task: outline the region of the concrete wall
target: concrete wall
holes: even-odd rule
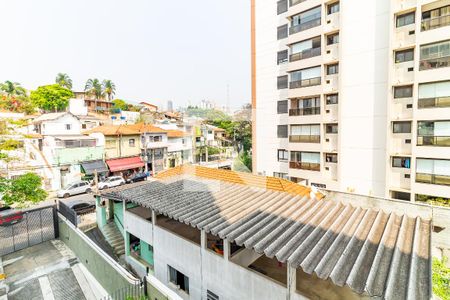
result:
[[[79,119],[69,114],[67,114],[57,119],[48,121],[46,121],[41,123],[41,134],[46,135],[76,135],[81,133],[81,124]],[[72,126],[69,130],[66,128],[66,124],[70,124]]]

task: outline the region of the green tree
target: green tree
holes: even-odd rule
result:
[[[60,85],[60,86],[71,90],[72,88],[72,81],[68,74],[64,73],[58,73],[56,77],[55,82]]]
[[[108,96],[108,100],[111,101],[112,97],[115,95],[116,87],[114,83],[110,80],[103,80],[102,84],[103,88],[103,92]]]
[[[20,84],[20,83],[9,81],[5,81],[4,83],[0,83],[0,90],[5,94],[10,97],[15,96],[25,96],[26,94],[26,90]]]
[[[128,108],[128,104],[123,100],[120,99],[116,99],[112,101],[113,105],[113,109],[127,110]]]
[[[74,96],[72,91],[63,87],[58,84],[40,86],[37,90],[31,92],[31,101],[38,107],[46,111],[55,111],[55,112],[64,110],[68,105],[70,97],[71,98]]]
[[[3,201],[8,205],[16,204],[18,206],[22,207],[27,205],[30,203],[37,203],[46,199],[47,195],[46,191],[42,190],[42,179],[37,175],[33,173],[26,173],[13,180],[9,180],[7,187],[4,192]]]
[[[437,259],[438,258],[433,258],[432,265],[432,273],[433,293],[439,297],[444,300],[450,300],[450,268],[446,267],[445,263],[445,259],[441,260]]]
[[[85,86],[85,89],[84,89],[87,94],[95,97],[95,105],[97,111],[97,101],[103,97],[104,93],[103,87],[100,81],[96,78],[92,79],[88,79]]]

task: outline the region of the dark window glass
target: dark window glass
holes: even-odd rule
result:
[[[338,125],[336,124],[326,124],[326,133],[333,134],[339,133],[338,132]]]
[[[393,122],[393,133],[411,133],[411,122],[407,121],[404,121],[400,122]]]
[[[408,157],[393,157],[392,160],[392,167],[402,168],[406,168],[409,169],[410,167],[410,160],[412,160]]]
[[[403,15],[398,15],[396,19],[396,27],[401,27],[406,25],[413,24],[415,21],[415,12],[409,12],[411,13],[401,14]]]
[[[182,273],[178,271],[170,266],[168,266],[169,272],[169,281],[174,284],[178,286],[179,288],[180,289],[184,291],[188,294],[189,294],[189,278]]]
[[[408,50],[396,51],[395,54],[395,63],[400,63],[414,60],[414,49],[406,49]]]
[[[325,161],[331,163],[336,163],[338,162],[337,155],[338,154],[332,153],[326,153],[325,156]]]
[[[339,43],[339,33],[334,33],[336,34],[331,34],[327,36],[327,45],[330,45]]]
[[[278,161],[287,161],[288,159],[288,151],[284,149],[278,149],[278,152],[277,157]]]
[[[284,51],[279,51],[277,54],[277,64],[280,64],[288,62],[288,50],[282,50]]]
[[[277,89],[283,89],[288,88],[288,75],[283,75],[285,76],[281,76],[277,77]]]
[[[277,102],[277,113],[279,114],[288,113],[288,100],[282,100]]]
[[[329,105],[334,104],[338,104],[338,94],[328,94],[330,95],[326,95],[326,104]]]
[[[277,2],[277,13],[278,15],[283,13],[287,11],[288,9],[288,4],[287,0],[281,0]]]
[[[327,75],[329,75],[338,74],[339,70],[338,64],[333,64],[331,65],[327,65]]]
[[[407,85],[409,86],[402,86],[394,87],[394,98],[408,98],[412,97],[413,91],[413,86],[411,85]]]
[[[335,3],[328,5],[328,7],[327,11],[328,15],[333,14],[339,12],[339,2],[335,2]]]
[[[286,23],[285,25],[279,26],[277,30],[277,39],[279,40],[287,37],[288,35],[288,26]]]
[[[287,138],[288,136],[288,125],[278,125],[277,130],[277,137],[280,138]]]

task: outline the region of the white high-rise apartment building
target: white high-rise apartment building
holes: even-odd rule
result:
[[[288,178],[294,181],[323,188],[407,200],[424,199],[424,196],[450,198],[450,1],[402,0],[344,0],[338,1],[308,0],[252,0],[252,79],[254,130],[253,152],[254,172]]]

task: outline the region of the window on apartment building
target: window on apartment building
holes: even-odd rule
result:
[[[288,50],[281,50],[283,51],[278,51],[277,54],[277,63],[278,65],[281,64],[288,62]]]
[[[409,121],[400,121],[396,122],[393,122],[393,133],[411,133],[411,122]]]
[[[273,175],[273,177],[285,179],[288,179],[288,174],[286,173],[274,172]]]
[[[414,60],[414,49],[405,49],[407,50],[395,51],[395,63],[401,63]]]
[[[446,107],[450,107],[450,81],[444,81],[440,82],[436,82],[426,83],[419,84],[418,98],[418,107],[421,108]]]
[[[288,113],[288,100],[281,100],[277,102],[277,113],[280,114]]]
[[[339,68],[338,64],[331,64],[326,66],[327,70],[327,75],[329,75],[338,74],[339,70]]]
[[[67,130],[71,130],[71,124],[65,124],[65,129]]]
[[[335,34],[330,34],[326,36],[327,44],[327,45],[331,45],[339,43],[339,33],[333,33]]]
[[[394,87],[394,98],[408,98],[412,97],[413,91],[413,86],[411,85],[407,85],[405,86],[398,86]]]
[[[282,149],[278,149],[278,151],[277,155],[278,161],[287,161],[288,159],[288,150]]]
[[[306,124],[302,125],[291,125],[290,128],[290,137],[289,141],[291,142],[310,143],[320,143],[320,125],[318,124]]]
[[[319,56],[321,53],[321,37],[319,36],[314,38],[302,41],[291,45],[290,48],[291,52],[290,59],[291,63],[293,61],[310,58],[315,56]]]
[[[289,167],[291,168],[298,169],[303,169],[307,170],[320,171],[320,152],[311,152],[295,151],[291,151],[290,159],[290,163]]]
[[[427,11],[422,12],[422,31],[424,31],[450,25],[450,5],[446,6]]]
[[[278,76],[277,79],[277,89],[284,89],[288,88],[288,75],[284,75],[282,76]]]
[[[135,139],[130,139],[128,140],[129,144],[129,147],[135,147]]]
[[[450,67],[450,40],[448,40],[439,42],[420,46],[420,70],[437,69],[435,68]]]
[[[337,2],[327,5],[327,13],[328,15],[333,14],[339,12],[339,2]]]
[[[416,158],[416,182],[423,183],[442,185],[450,185],[450,160],[442,159],[438,159]]]
[[[288,26],[286,23],[285,25],[279,26],[277,29],[277,38],[278,40],[283,39],[287,37],[288,37]]]
[[[408,12],[410,13],[400,14],[402,15],[397,15],[396,20],[396,26],[397,28],[400,27],[415,23],[415,12]]]
[[[277,137],[280,138],[287,138],[288,136],[288,125],[278,125],[277,130]]]
[[[337,134],[338,132],[338,124],[327,124],[325,125],[326,133],[331,134]]]
[[[211,291],[209,290],[207,290],[207,299],[205,300],[219,300],[219,296]]]
[[[392,157],[392,167],[399,168],[405,168],[409,169],[411,164],[411,158],[409,157]]]
[[[327,105],[338,104],[338,94],[330,94],[326,95],[326,103]]]
[[[322,7],[318,6],[316,7],[311,9],[300,13],[301,14],[294,15],[291,19],[291,23],[290,34],[292,34],[312,28],[318,26],[320,26],[321,22],[321,8]]]
[[[170,282],[177,286],[182,290],[189,294],[189,278],[174,268],[168,265],[169,279]]]
[[[337,163],[338,161],[338,155],[335,153],[326,153],[325,156],[325,161],[329,163]]]
[[[277,15],[281,14],[287,11],[288,9],[288,1],[286,0],[281,0],[277,2]]]
[[[320,85],[321,81],[321,68],[322,67],[318,66],[316,67],[308,68],[295,71],[291,73],[291,77],[290,86],[288,86],[292,89],[295,88],[299,88],[317,85]]]
[[[417,132],[418,130],[417,137],[417,145],[422,146],[446,146],[446,147],[450,146],[450,121],[418,121],[417,126],[418,124]]]
[[[291,102],[291,108],[289,114],[289,115],[293,116],[310,115],[315,115],[320,114],[320,96],[316,96],[314,97],[303,98],[297,99],[292,99]]]

